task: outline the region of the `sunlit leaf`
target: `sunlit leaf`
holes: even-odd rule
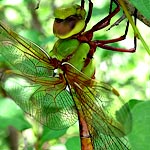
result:
[[[149,20],[150,18],[149,9],[150,11],[150,0],[130,0],[130,1],[138,10],[140,12]]]
[[[79,150],[80,148],[80,142],[79,138],[75,136],[76,137],[72,137],[67,140],[65,144],[67,149],[68,150]]]
[[[53,139],[57,139],[62,136],[66,133],[67,129],[61,130],[52,130],[46,127],[44,127],[44,130],[42,134],[40,139],[40,143],[41,145],[45,142]]]
[[[136,105],[132,110],[132,115],[133,119],[132,126],[132,130],[130,134],[128,135],[129,139],[131,145],[133,150],[147,150],[150,146],[150,141],[149,143],[150,135],[149,133],[150,129],[150,101],[144,101],[146,102],[141,102],[137,104]]]

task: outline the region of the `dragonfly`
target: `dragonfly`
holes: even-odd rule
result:
[[[126,136],[131,130],[131,121],[132,119],[129,107],[125,104],[118,91],[110,85],[104,82],[95,79],[95,65],[93,56],[97,47],[109,50],[125,52],[134,52],[135,48],[128,49],[113,47],[107,44],[124,40],[124,35],[118,38],[107,40],[92,40],[94,32],[106,27],[110,24],[111,18],[117,14],[121,10],[117,2],[113,0],[111,3],[116,3],[116,8],[110,12],[105,18],[100,21],[89,30],[85,31],[92,15],[93,3],[89,0],[89,9],[87,15],[84,6],[84,0],[81,0],[81,5],[74,5],[57,8],[54,11],[55,21],[54,19],[53,29],[54,35],[59,38],[54,45],[53,49],[49,53],[31,41],[19,35],[1,21],[0,24],[0,54],[6,61],[10,65],[10,69],[5,72],[1,79],[1,83],[4,89],[13,100],[27,113],[34,117],[38,121],[44,125],[52,129],[58,130],[70,127],[72,125],[79,119],[80,138],[82,150],[126,150],[130,149]]]

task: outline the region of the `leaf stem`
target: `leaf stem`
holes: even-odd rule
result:
[[[143,38],[140,33],[138,29],[134,23],[133,19],[132,18],[127,9],[127,8],[124,3],[123,0],[118,0],[119,3],[124,11],[124,12],[130,23],[134,31],[135,36],[139,39],[140,39],[144,47],[149,55],[150,55],[150,50],[148,46]]]

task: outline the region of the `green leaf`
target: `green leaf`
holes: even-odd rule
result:
[[[41,145],[45,142],[53,139],[57,139],[62,136],[66,133],[67,129],[59,130],[52,130],[46,127],[44,127],[44,130],[40,140],[41,143],[39,144]]]
[[[133,99],[129,100],[128,104],[131,110],[132,108],[133,110],[133,107],[142,102],[145,102],[142,100]]]
[[[130,0],[131,3],[137,8],[140,13],[144,15],[147,19],[150,19],[150,12],[149,14],[150,6],[150,0]]]
[[[73,137],[68,139],[65,145],[66,145],[67,149],[68,150],[80,150],[80,141],[79,137],[75,136]]]
[[[17,129],[21,131],[25,129],[31,128],[31,125],[25,120],[23,111],[11,100],[9,99],[2,99],[1,97],[0,102],[0,128],[2,128],[2,129],[7,127],[8,126],[12,125],[13,126]]]
[[[133,119],[132,126],[132,130],[130,134],[128,136],[130,144],[131,144],[132,150],[148,150],[149,147],[150,149],[150,141],[149,143],[150,135],[150,101],[144,101],[146,102],[141,102],[137,104],[136,105],[132,110],[132,115]]]

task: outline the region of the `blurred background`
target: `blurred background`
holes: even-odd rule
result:
[[[20,149],[18,150],[41,150],[79,150],[80,148],[78,127],[78,123],[67,129],[57,131],[51,130],[41,125],[25,114],[22,111],[14,102],[9,99],[1,87],[0,90],[0,149],[5,150],[13,149],[14,150]],[[97,50],[94,56],[96,63],[96,75],[97,79],[110,84],[119,91],[125,101],[132,99],[149,100],[150,94],[150,69],[149,71],[150,61],[149,56],[139,40],[137,40],[137,49],[135,53],[125,53],[109,51],[99,48]],[[34,9],[37,7],[38,1],[34,0],[0,0],[0,20],[7,23],[15,32],[31,40],[43,48],[48,52],[52,50],[53,46],[57,39],[53,34],[53,30],[52,30],[54,18],[53,13],[54,8],[66,4],[70,5],[75,3],[80,4],[80,0],[62,0],[41,0],[38,9]],[[108,15],[109,10],[110,0],[92,0],[93,4],[93,10],[92,17],[88,25],[87,29],[90,29],[97,21],[102,19]],[[124,33],[126,26],[126,19],[120,23],[120,24],[107,31],[108,27],[96,32],[93,39],[110,39],[122,36]],[[125,48],[129,49],[134,47],[134,34],[132,29],[130,26],[126,40],[113,44],[113,46]],[[137,27],[149,46],[150,29],[140,21],[137,21]],[[0,55],[0,75],[7,67],[6,62],[5,62]],[[111,21],[112,25],[122,14],[121,10]],[[88,9],[88,0],[86,0],[85,8]]]

